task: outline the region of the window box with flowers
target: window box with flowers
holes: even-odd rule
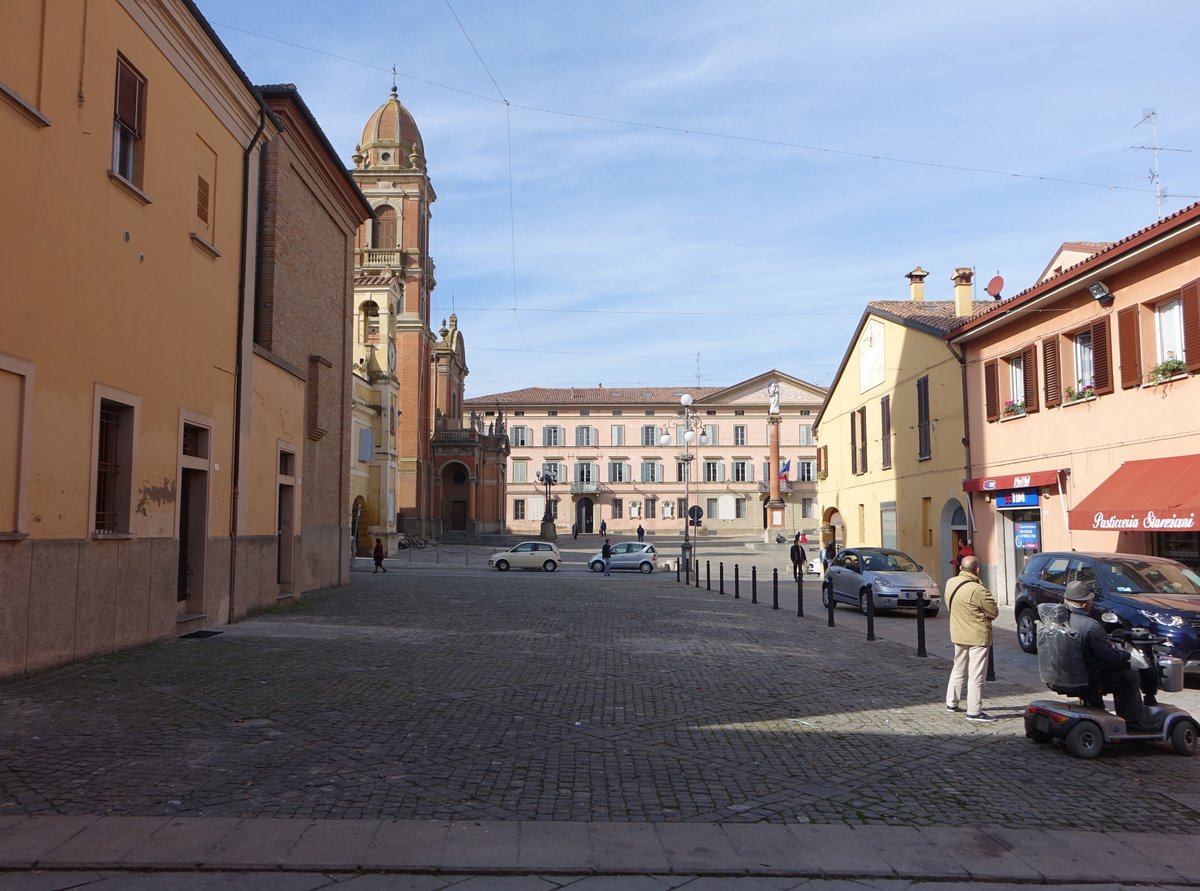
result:
[[[1068,385],[1065,390],[1065,404],[1092,400],[1096,398],[1095,386],[1091,384],[1082,385],[1077,389]]]
[[[1184,360],[1176,358],[1169,358],[1154,366],[1149,373],[1149,383],[1154,384],[1164,382],[1186,374],[1186,364]]]
[[[1009,400],[1004,403],[1002,414],[1006,417],[1017,417],[1025,415],[1025,404],[1024,400],[1017,401]]]
[[[822,481],[828,478],[828,470],[822,469],[816,472],[816,478],[818,481]]]

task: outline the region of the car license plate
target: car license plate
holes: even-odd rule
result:
[[[1039,715],[1035,717],[1034,724],[1034,729],[1039,732],[1048,733],[1050,729],[1050,722],[1048,717],[1044,715]]]
[[[912,601],[916,599],[916,596],[910,593],[900,593],[899,599],[903,601]]]

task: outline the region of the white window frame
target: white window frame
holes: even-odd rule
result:
[[[1014,355],[1008,361],[1009,380],[1010,390],[1009,400],[1015,403],[1024,404],[1026,398],[1022,355]]]
[[[510,444],[515,447],[529,447],[530,427],[523,425],[517,425],[510,428]]]
[[[661,471],[660,473],[661,464],[655,461],[641,461],[641,482],[646,483],[654,483],[661,482]]]
[[[512,471],[513,473],[511,483],[525,483],[529,482],[529,475],[528,471],[530,462],[526,460],[517,460],[513,462]]]
[[[611,425],[610,432],[611,446],[619,446],[623,447],[625,444],[625,439],[624,435],[625,429],[624,425]]]
[[[1183,333],[1183,306],[1182,297],[1158,303],[1155,307],[1156,360],[1159,363],[1173,359],[1186,360]]]
[[[543,447],[563,447],[563,427],[554,425],[547,425],[543,427]]]
[[[734,425],[734,446],[745,446],[747,443],[747,429],[746,425]]]
[[[575,445],[578,447],[595,447],[597,444],[596,428],[589,425],[578,425],[575,429]]]
[[[1075,381],[1072,388],[1078,391],[1094,385],[1094,355],[1091,331],[1090,329],[1076,333],[1072,338]]]

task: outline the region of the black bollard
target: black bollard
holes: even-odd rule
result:
[[[756,565],[752,567],[752,602],[757,602],[757,568]]]
[[[723,561],[719,561],[719,592],[721,595],[725,595],[724,584],[724,566]]]
[[[986,678],[987,681],[995,681],[996,679],[993,647],[989,646],[988,651],[988,660]]]
[[[705,573],[706,579],[705,584],[706,590],[711,591],[711,560],[705,560]]]
[[[772,609],[777,610],[779,609],[779,599],[778,568],[772,569],[773,575],[773,600]]]
[[[835,619],[834,615],[835,607],[835,601],[832,590],[831,588],[829,591],[829,600],[827,609],[828,613],[827,623],[828,627],[835,627]]]
[[[698,589],[700,586],[700,565],[697,557],[695,564],[695,587]]]
[[[874,604],[873,591],[869,588],[866,593],[867,617],[867,640],[872,641],[876,640],[874,632],[874,619],[875,615]]]
[[[734,599],[740,599],[740,565],[735,563],[734,570]]]
[[[925,624],[926,620],[925,602],[923,598],[919,598],[917,605],[917,653],[918,657],[927,657],[926,646]]]
[[[676,570],[676,582],[679,583],[681,578],[681,567],[679,562],[677,562],[675,572]]]
[[[803,617],[804,615],[803,594],[804,574],[802,569],[797,579],[797,617]]]

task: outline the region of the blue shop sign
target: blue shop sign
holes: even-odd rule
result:
[[[1014,545],[1017,549],[1030,550],[1040,550],[1040,524],[1036,522],[1020,522],[1014,524]]]
[[[1034,507],[1038,506],[1040,496],[1037,489],[1020,489],[998,494],[994,497],[994,506],[998,509]]]

